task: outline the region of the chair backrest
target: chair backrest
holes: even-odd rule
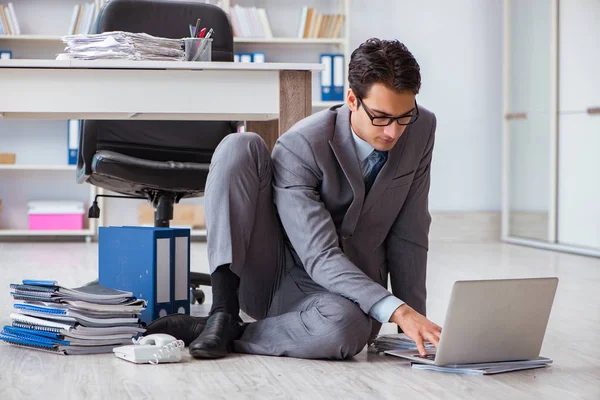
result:
[[[83,171],[77,173],[87,175],[91,174],[91,160],[97,150],[111,150],[130,156],[155,161],[171,161],[209,163],[216,147],[227,134],[235,131],[235,123],[230,121],[161,121],[97,120],[84,121],[80,146]],[[95,33],[112,31],[143,32],[154,36],[178,39],[190,36],[189,25],[195,25],[197,19],[201,18],[201,25],[213,28],[212,60],[216,62],[223,61],[233,61],[233,35],[230,21],[226,13],[219,7],[211,4],[189,1],[165,0],[111,0],[103,6],[96,22]]]
[[[212,45],[212,61],[233,61],[233,33],[228,16],[220,7],[195,1],[161,0],[112,0],[105,4],[100,13],[96,22],[96,33],[100,33],[117,30],[138,33],[146,33],[154,36],[177,39],[189,37],[189,24],[195,25],[197,18],[201,18],[201,25],[214,28],[214,33]]]

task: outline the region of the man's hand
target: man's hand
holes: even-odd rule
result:
[[[426,353],[424,345],[424,341],[430,341],[437,349],[442,329],[441,327],[430,321],[425,317],[406,304],[403,304],[394,311],[390,320],[398,325],[406,335],[415,341],[419,352],[421,356],[425,356]]]

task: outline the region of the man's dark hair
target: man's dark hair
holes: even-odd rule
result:
[[[353,51],[350,59],[348,76],[349,86],[359,98],[364,98],[373,84],[380,83],[395,91],[412,91],[415,95],[419,92],[421,84],[420,68],[415,58],[405,45],[396,40],[382,40],[375,38],[370,38]]]

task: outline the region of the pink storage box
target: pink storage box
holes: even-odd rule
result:
[[[83,230],[83,222],[84,206],[82,202],[70,201],[33,201],[28,203],[28,217],[30,230]]]

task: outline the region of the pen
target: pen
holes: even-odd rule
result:
[[[206,40],[207,41],[202,41],[198,47],[196,52],[193,58],[193,60],[196,60],[202,53],[208,41]],[[213,29],[211,28],[206,35],[205,39],[209,39],[213,32]]]
[[[193,28],[191,24],[189,24],[190,37],[193,38],[195,36],[194,33]]]
[[[198,37],[200,38],[204,38],[206,32],[206,28],[202,28]]]
[[[199,29],[201,19],[199,18],[198,17],[195,28],[195,32],[194,32],[196,36],[194,37],[198,37],[200,31],[200,27]]]

